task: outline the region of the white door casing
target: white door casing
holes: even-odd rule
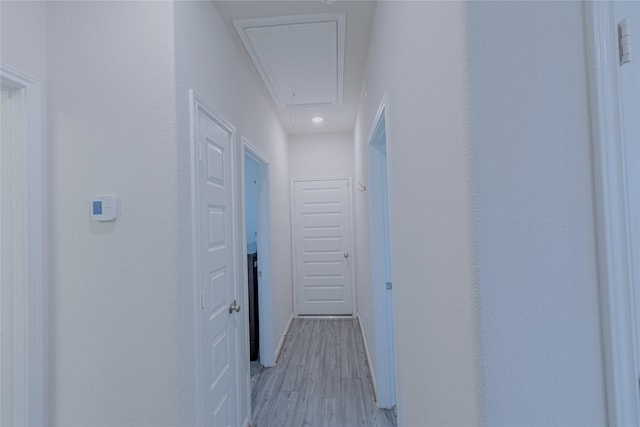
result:
[[[633,269],[634,259],[638,255],[633,253],[629,190],[627,170],[628,141],[625,140],[621,75],[618,40],[618,19],[615,15],[614,8],[626,2],[590,2],[585,5],[585,23],[590,92],[594,161],[597,228],[602,330],[607,391],[608,424],[612,426],[640,425],[640,400],[637,362],[639,358],[636,337],[636,316],[633,300],[634,273]],[[632,42],[632,61],[639,61]],[[631,29],[637,35],[638,27]]]
[[[351,178],[321,178],[317,179],[292,179],[292,210],[294,286],[294,310],[296,315],[354,315],[354,311],[352,217]]]
[[[630,299],[634,302],[632,312],[633,317],[632,324],[635,330],[633,350],[635,361],[635,370],[632,377],[637,381],[635,398],[637,420],[640,425],[640,327],[638,323],[640,319],[640,61],[640,57],[634,46],[640,45],[640,3],[635,2],[614,2],[614,16],[617,23],[625,22],[628,29],[628,39],[631,46],[630,60],[619,67],[622,134],[622,141],[624,148],[624,159],[626,163],[624,170],[626,177],[630,239],[631,276]]]
[[[375,321],[375,346],[377,365],[373,367],[375,380],[374,385],[376,393],[377,402],[380,407],[390,408],[397,404],[396,390],[394,325],[390,235],[387,154],[387,103],[385,95],[375,119],[369,138],[369,200],[371,247],[371,281]]]
[[[259,337],[260,347],[259,359],[261,364],[265,366],[275,366],[276,360],[276,346],[273,329],[273,289],[271,265],[272,261],[271,248],[269,185],[269,163],[264,156],[247,137],[241,136],[242,177],[244,181],[245,173],[245,160],[247,156],[251,158],[259,165],[261,177],[260,187],[258,191],[258,222],[257,227],[258,237],[257,242],[259,281],[259,292],[258,301],[260,325]],[[247,230],[246,217],[243,221],[243,230]],[[245,249],[242,260],[247,258]],[[247,236],[243,235],[243,241],[247,241]],[[244,193],[241,200],[246,200]],[[245,189],[246,182],[241,186]],[[247,274],[244,268],[242,274]],[[247,282],[246,276],[243,282]]]
[[[17,71],[2,66],[0,70],[3,96],[2,127],[2,189],[1,240],[2,248],[0,290],[1,294],[2,331],[1,418],[0,425],[44,425],[47,417],[46,408],[45,374],[46,370],[46,302],[44,266],[46,242],[44,230],[43,154],[44,150],[41,137],[41,84]]]
[[[198,378],[200,385],[199,401],[201,419],[199,425],[214,426],[235,426],[239,424],[239,403],[241,387],[238,370],[239,354],[244,354],[239,349],[239,321],[235,303],[242,300],[238,291],[237,268],[234,181],[234,155],[235,129],[214,114],[199,97],[192,92],[192,116],[194,179],[194,247],[196,291],[198,296],[197,330],[199,329],[198,348],[200,368]]]

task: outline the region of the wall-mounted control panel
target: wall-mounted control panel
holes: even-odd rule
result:
[[[91,205],[91,218],[96,221],[112,221],[116,219],[117,213],[117,205],[115,196],[111,195],[97,195],[92,198]]]

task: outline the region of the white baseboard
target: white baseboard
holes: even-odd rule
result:
[[[356,315],[360,329],[364,346],[365,354],[367,359],[367,363],[373,387],[374,397],[377,404],[377,388],[376,379],[371,362],[371,359],[365,333],[362,324],[359,313]]]
[[[289,319],[286,326],[285,327],[278,344],[276,348],[275,357],[275,358],[276,363],[278,359],[282,350],[283,345],[294,318],[293,314],[292,314]]]
[[[302,319],[354,319],[358,316],[356,315],[303,315],[297,314],[299,315],[294,315],[295,318]]]

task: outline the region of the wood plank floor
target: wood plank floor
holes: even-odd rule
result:
[[[295,319],[286,337],[280,357],[275,367],[260,369],[253,379],[252,399],[253,427],[285,426],[300,427],[396,426],[396,418],[391,410],[380,409],[376,405],[359,326],[356,319]]]

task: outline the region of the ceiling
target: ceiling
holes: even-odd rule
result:
[[[358,102],[364,76],[372,20],[376,2],[359,0],[330,2],[326,0],[271,1],[267,0],[249,1],[216,1],[216,6],[230,30],[242,43],[245,53],[253,62],[257,77],[270,95],[281,122],[289,134],[340,132],[353,131]],[[317,115],[325,119],[319,124],[313,123],[311,119]]]

